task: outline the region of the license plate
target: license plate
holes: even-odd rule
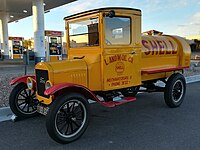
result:
[[[43,107],[45,106],[38,105],[37,108],[37,112],[44,115],[47,115],[49,108],[47,107]]]

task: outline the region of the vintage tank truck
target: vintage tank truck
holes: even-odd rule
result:
[[[67,36],[68,59],[57,62],[40,62],[35,67],[35,76],[25,76],[17,78],[11,81],[10,85],[16,85],[11,92],[9,100],[10,107],[16,116],[21,117],[31,117],[40,113],[46,115],[46,125],[47,131],[51,138],[60,143],[69,143],[79,138],[87,128],[89,120],[89,104],[88,100],[96,101],[106,107],[112,107],[136,100],[135,96],[139,91],[148,92],[163,92],[165,101],[168,106],[172,108],[180,106],[185,96],[186,88],[186,82],[183,73],[184,68],[190,67],[190,59],[191,51],[189,46],[183,38],[177,36],[165,35],[141,35],[141,10],[129,8],[101,8],[77,14],[64,18]],[[161,80],[165,86],[160,86],[154,83]]]

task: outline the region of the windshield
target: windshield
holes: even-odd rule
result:
[[[131,39],[130,38],[130,32],[131,30],[130,25],[131,19],[128,17],[121,17],[115,16],[117,17],[105,17],[105,41],[107,45],[125,44],[130,44]]]
[[[91,18],[72,23],[69,23],[69,33],[70,47],[72,48],[85,47],[98,46],[99,44],[99,28],[98,30],[99,18],[97,17],[95,18]]]

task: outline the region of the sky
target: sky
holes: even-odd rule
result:
[[[79,0],[72,3],[56,8],[52,9],[50,12],[45,14],[45,30],[50,30],[65,31],[65,23],[63,19],[65,17],[73,14],[92,9],[104,7],[127,7],[141,9],[142,13],[142,31],[155,30],[161,31],[165,33],[163,34],[177,35],[185,37],[191,35],[200,35],[200,0],[130,0],[86,0],[88,1],[83,0]],[[30,39],[33,35],[33,29],[32,16],[20,20],[16,23],[14,22],[8,24],[9,32],[9,36],[16,36],[25,37],[25,39]]]

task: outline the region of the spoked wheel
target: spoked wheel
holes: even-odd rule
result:
[[[176,107],[180,106],[183,101],[185,95],[186,89],[186,82],[184,76],[182,74],[176,73],[178,74],[173,74],[168,80],[166,85],[164,95],[165,101],[168,106],[174,108],[172,107]]]
[[[37,108],[38,100],[37,101],[36,96],[35,91],[33,91],[28,89],[26,84],[24,83],[20,83],[14,87],[10,95],[9,100],[10,107],[14,114],[19,117],[23,118],[27,118],[32,117],[38,114],[37,112]]]
[[[46,125],[47,131],[51,138],[60,143],[68,143],[73,141],[79,138],[85,131],[88,125],[89,119],[89,105],[87,100],[81,95],[77,93],[73,93],[69,94],[65,94],[61,96],[57,97],[51,106],[47,115]]]
[[[177,103],[178,102],[181,100],[184,90],[183,87],[183,82],[182,82],[179,80],[177,80],[174,85],[173,87],[172,96],[173,101]]]

